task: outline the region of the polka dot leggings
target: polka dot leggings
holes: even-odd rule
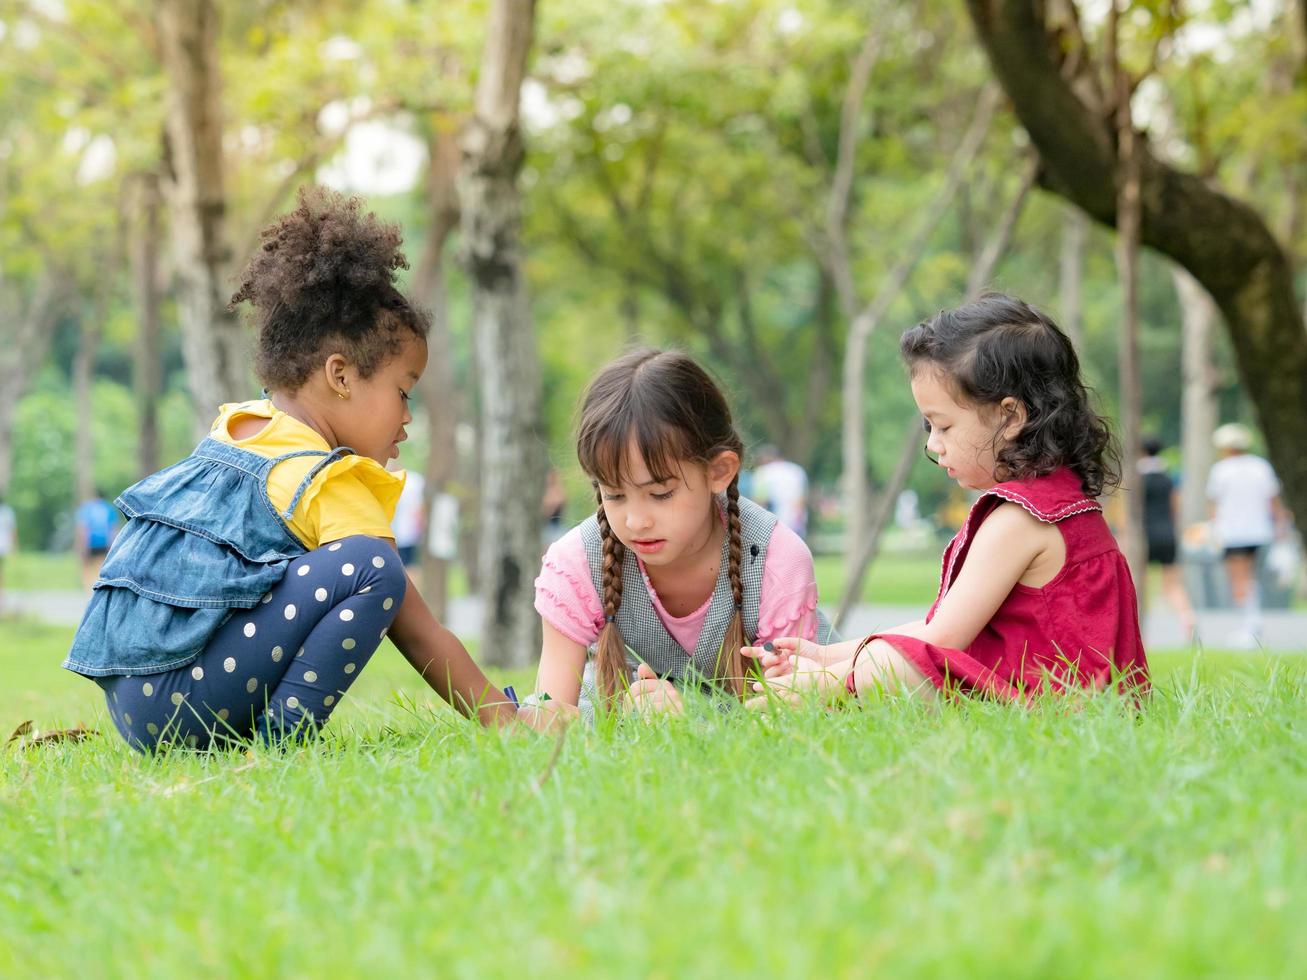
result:
[[[100,678],[112,719],[127,743],[144,752],[164,743],[179,743],[195,748],[258,736],[272,743],[307,736],[326,723],[336,705],[380,644],[403,600],[407,580],[395,550],[383,539],[355,536],[321,547],[290,562],[284,579],[253,609],[237,611],[224,623],[199,658],[185,666],[164,673]]]

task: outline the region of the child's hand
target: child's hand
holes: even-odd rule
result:
[[[683,706],[680,694],[671,682],[659,678],[647,664],[640,663],[637,673],[637,677],[625,697],[626,707],[630,710],[653,713],[664,712],[679,714],[683,712]]]
[[[558,700],[547,699],[545,700],[535,700],[530,704],[524,705],[518,712],[518,720],[520,724],[540,732],[555,732],[559,729],[566,726],[580,717],[579,707]]]
[[[764,677],[770,678],[783,676],[791,672],[793,658],[797,657],[821,664],[831,663],[835,658],[827,654],[827,648],[810,640],[794,637],[780,637],[766,644],[741,648],[742,655],[756,659],[762,669]]]
[[[843,677],[828,665],[803,656],[789,656],[785,672],[751,684],[752,690],[759,695],[745,702],[747,706],[755,709],[769,706],[774,701],[785,703],[798,703],[804,700],[813,692],[830,699],[844,692]]]

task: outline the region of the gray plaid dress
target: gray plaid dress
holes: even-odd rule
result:
[[[632,681],[640,661],[647,663],[654,672],[681,687],[688,682],[703,684],[714,675],[718,654],[734,611],[729,575],[729,539],[723,541],[719,574],[696,649],[691,654],[670,635],[657,614],[634,552],[626,550],[623,568],[623,595],[616,621],[628,649],[627,666]],[[741,578],[743,589],[743,617],[746,636],[753,638],[757,635],[763,573],[768,546],[778,518],[747,498],[739,498],[742,549]],[[603,542],[597,518],[593,515],[580,526],[592,580],[602,603],[604,592],[602,582]],[[592,721],[598,696],[595,677],[594,646],[590,648],[578,703],[584,719]],[[818,611],[818,643],[829,643],[833,638],[831,625]],[[726,497],[720,496],[719,504],[724,510]]]

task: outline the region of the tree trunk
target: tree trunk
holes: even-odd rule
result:
[[[1084,332],[1083,273],[1089,226],[1088,218],[1077,206],[1069,205],[1064,208],[1059,269],[1060,321],[1077,352],[1083,356]]]
[[[622,323],[626,344],[631,347],[638,345],[641,337],[639,283],[633,275],[625,275],[622,280],[621,293],[619,301],[619,318]]]
[[[1206,483],[1215,454],[1211,439],[1218,420],[1217,375],[1212,359],[1212,342],[1218,311],[1205,289],[1187,272],[1175,265],[1172,272],[1181,312],[1182,334],[1182,384],[1181,439],[1182,476],[1180,494],[1180,530],[1207,519]]]
[[[851,317],[844,355],[842,385],[842,432],[843,506],[847,522],[845,564],[846,578],[852,577],[869,533],[867,507],[870,494],[867,467],[867,439],[865,395],[866,356],[870,337],[900,292],[928,246],[930,237],[955,197],[965,171],[979,150],[997,104],[997,91],[988,85],[981,93],[970,125],[954,153],[943,184],[927,208],[918,228],[894,265],[886,274],[871,302]],[[847,270],[833,270],[836,283],[851,277]]]
[[[78,327],[78,343],[73,362],[73,376],[74,398],[80,423],[74,429],[73,457],[75,462],[73,469],[73,488],[74,500],[78,504],[93,497],[95,489],[93,423],[95,417],[92,393],[93,372],[101,334],[102,303],[97,303],[98,309],[83,311]]]
[[[133,294],[137,323],[134,357],[133,380],[139,427],[138,470],[142,477],[159,469],[158,403],[161,391],[160,312],[160,284],[159,261],[161,195],[157,174],[147,173],[136,176],[129,199],[129,244]]]
[[[238,317],[227,309],[233,258],[228,238],[224,181],[219,52],[219,18],[214,0],[159,0],[156,26],[167,80],[165,140],[169,179],[165,182],[178,283],[178,309],[188,381],[194,406],[196,428],[202,433],[220,404],[245,397],[251,389],[247,369],[247,354]]]
[[[1037,179],[1039,164],[1037,155],[1031,154],[1024,167],[1015,193],[990,234],[977,251],[968,277],[967,296],[969,300],[974,300],[991,287],[992,281],[1002,259],[1007,252],[1026,201]]]
[[[817,280],[817,294],[811,329],[812,346],[803,405],[802,423],[795,433],[792,458],[802,463],[809,471],[813,470],[818,434],[821,428],[821,416],[829,395],[834,367],[839,355],[836,351],[838,316],[834,283],[825,267],[819,263],[815,269]]]
[[[428,417],[429,448],[425,471],[424,511],[429,517],[436,496],[447,492],[458,468],[456,433],[458,421],[458,395],[452,366],[452,342],[445,278],[445,247],[459,220],[456,185],[459,157],[457,137],[445,120],[436,120],[428,139],[429,160],[428,183],[429,223],[423,253],[413,277],[414,298],[431,312],[431,327],[428,337],[428,365],[422,380],[422,401]],[[422,547],[422,592],[435,618],[442,620],[446,617],[450,560],[431,553],[424,540]]]
[[[1157,160],[1143,144],[1139,147],[1141,242],[1167,254],[1190,272],[1205,287],[1225,316],[1244,387],[1252,399],[1288,504],[1300,516],[1307,512],[1307,429],[1307,337],[1286,254],[1259,214],[1246,204],[1222,192],[1209,180],[1177,170]],[[1116,155],[1114,134],[1100,107],[1088,104],[1061,72],[1060,49],[1043,20],[1040,0],[967,0],[968,10],[993,69],[1042,158],[1044,184],[1107,226],[1116,223]]]
[[[1137,588],[1143,591],[1146,557],[1143,524],[1144,504],[1138,462],[1141,457],[1141,391],[1139,349],[1138,281],[1140,202],[1139,138],[1134,127],[1131,106],[1132,85],[1119,57],[1118,36],[1118,0],[1114,0],[1109,16],[1109,58],[1115,89],[1115,115],[1118,164],[1116,222],[1117,231],[1115,255],[1122,296],[1122,319],[1118,353],[1118,371],[1122,457],[1122,482],[1118,490],[1123,496],[1124,525],[1121,529],[1120,542]]]
[[[865,520],[866,536],[846,574],[844,595],[836,615],[835,625],[838,629],[859,596],[866,572],[878,554],[881,538],[888,527],[895,503],[907,484],[916,461],[921,457],[924,441],[919,418],[915,413],[910,418],[902,439],[897,463],[888,483],[869,505]],[[1009,247],[1038,171],[1038,159],[1033,158],[1028,161],[1013,197],[981,247],[968,279],[968,300],[974,300],[984,291]]]
[[[21,292],[0,273],[0,391],[3,395],[0,399],[0,497],[7,497],[12,476],[13,452],[13,431],[17,407],[49,350],[63,295],[57,270],[49,270],[38,282],[26,302],[16,306],[10,305]]]
[[[474,109],[462,141],[463,167],[459,182],[462,235],[473,293],[473,330],[478,350],[482,415],[483,480],[480,537],[482,592],[485,603],[480,655],[485,662],[505,666],[522,666],[531,663],[540,647],[540,622],[533,608],[533,582],[541,554],[540,504],[544,473],[539,362],[520,254],[521,203],[517,180],[524,154],[519,117],[519,98],[534,29],[534,0],[493,0]]]
[[[724,361],[733,365],[738,377],[752,379],[764,395],[754,400],[766,427],[770,439],[778,445],[788,459],[800,459],[795,444],[794,416],[787,411],[784,399],[780,395],[786,383],[784,372],[776,372],[759,336],[752,303],[752,290],[748,273],[737,267],[734,277],[736,284],[736,311],[740,328],[740,342],[732,344],[723,335],[716,338],[715,345]]]
[[[849,612],[859,599],[866,572],[877,556],[884,531],[888,528],[898,496],[903,492],[916,462],[922,455],[923,435],[919,418],[914,414],[910,419],[903,437],[897,463],[888,483],[868,511],[865,523],[869,530],[862,545],[853,557],[850,574],[846,577],[843,595],[834,620],[835,629],[840,629]]]

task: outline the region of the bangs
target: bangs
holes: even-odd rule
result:
[[[605,416],[595,424],[583,427],[578,438],[578,459],[583,470],[598,483],[613,488],[636,484],[630,468],[629,448],[633,445],[644,463],[652,480],[661,483],[681,476],[681,462],[694,456],[688,444],[686,432],[640,404],[639,397],[627,399],[620,409]]]

